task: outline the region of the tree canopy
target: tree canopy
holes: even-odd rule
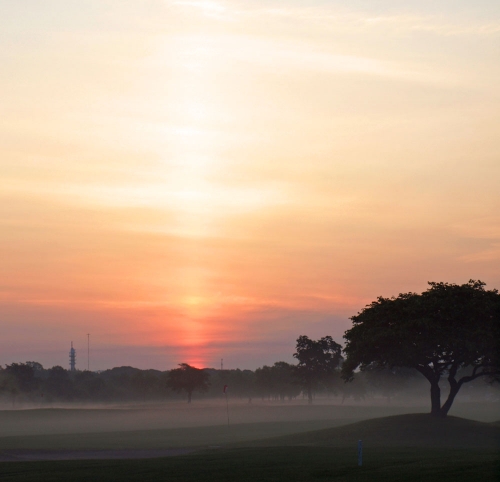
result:
[[[296,351],[293,355],[299,362],[296,369],[296,373],[300,384],[305,388],[308,394],[308,401],[312,404],[312,393],[317,383],[328,378],[333,376],[343,360],[341,353],[342,347],[329,336],[324,337],[319,340],[312,340],[306,336],[300,336],[297,340]]]
[[[500,316],[500,296],[497,290],[486,290],[484,282],[471,280],[463,285],[429,282],[430,288],[421,294],[403,293],[397,297],[387,298],[380,297],[351,318],[354,326],[345,333],[346,345],[344,351],[347,356],[342,371],[344,379],[351,380],[355,369],[364,370],[375,365],[382,367],[405,367],[417,369],[431,384],[431,413],[436,416],[446,416],[458,392],[463,384],[483,376],[498,377],[500,373],[499,362]],[[442,406],[439,380],[446,376],[450,389],[448,397]],[[469,369],[466,375],[456,376],[460,369]]]
[[[185,363],[181,363],[177,369],[174,369],[169,372],[167,380],[167,386],[173,390],[178,391],[185,391],[188,396],[188,403],[191,403],[192,394],[194,390],[202,391],[206,391],[210,385],[209,382],[210,375],[207,371],[193,367]]]

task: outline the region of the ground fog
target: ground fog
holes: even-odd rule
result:
[[[425,413],[429,411],[427,403],[388,403],[384,400],[344,404],[328,399],[318,399],[311,406],[301,400],[286,402],[255,400],[251,403],[240,400],[221,400],[199,400],[189,404],[179,401],[171,401],[162,403],[82,406],[60,405],[47,408],[26,408],[19,410],[0,410],[0,437],[52,434],[91,433],[207,427],[228,425],[233,426],[244,424],[279,424],[290,427],[286,432],[309,430],[337,426],[373,418],[410,413]],[[484,402],[457,402],[453,407],[450,415],[486,422],[500,421],[500,403],[482,401]]]

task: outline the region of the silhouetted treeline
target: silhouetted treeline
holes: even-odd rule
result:
[[[58,365],[48,369],[36,362],[9,364],[0,369],[0,401],[15,407],[27,404],[41,405],[55,403],[98,403],[143,402],[186,399],[185,393],[174,391],[169,383],[170,371],[144,370],[126,366],[98,372],[84,371],[71,372]],[[224,397],[223,388],[226,384],[228,396],[233,399],[241,399],[250,402],[254,399],[283,402],[296,399],[307,399],[308,394],[295,365],[280,361],[271,366],[264,366],[253,371],[236,369],[232,370],[202,369],[209,376],[203,392],[195,392],[193,399],[214,399]],[[316,384],[313,391],[314,398],[337,397],[339,401],[351,400],[360,401],[384,397],[388,403],[403,396],[419,398],[427,396],[427,387],[418,372],[407,369],[383,369],[374,368],[359,373],[352,383],[344,383],[340,377],[340,371],[336,370]],[[500,397],[499,385],[493,386],[481,380],[470,383],[463,395],[464,399],[487,398],[497,401]]]
[[[4,401],[9,400],[13,405],[24,402],[40,403],[49,402],[100,402],[152,400],[164,398],[167,391],[165,386],[166,372],[155,370],[142,370],[130,367],[120,367],[100,372],[82,371],[70,372],[59,365],[46,370],[40,363],[34,362],[25,363],[13,363],[0,370],[0,395]]]

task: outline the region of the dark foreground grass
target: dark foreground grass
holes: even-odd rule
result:
[[[374,419],[343,426],[293,434],[262,440],[240,442],[217,449],[206,450],[182,456],[140,460],[106,460],[26,462],[6,462],[0,464],[0,481],[93,481],[183,481],[251,482],[358,481],[399,481],[451,482],[500,481],[500,426],[451,417],[443,420],[420,414],[413,414]],[[148,439],[152,446],[172,442],[168,437],[162,442],[163,431],[145,431],[139,438],[136,433],[128,433],[128,442],[143,447]],[[357,466],[356,441],[361,438],[364,444],[364,459],[362,468]],[[178,442],[200,441],[190,432],[174,433]],[[245,432],[245,426],[238,426],[237,430]],[[12,443],[14,438],[5,438]]]
[[[177,457],[143,460],[40,462],[0,463],[0,480],[33,482],[46,481],[121,481],[170,481],[174,482],[227,481],[256,482],[260,481],[287,482],[322,481],[371,481],[398,482],[403,481],[452,482],[495,481],[500,480],[500,463],[497,451],[491,450],[487,451],[409,448],[401,449],[365,448],[363,467],[357,467],[356,448],[308,447],[292,447],[242,448],[222,450],[215,450]]]

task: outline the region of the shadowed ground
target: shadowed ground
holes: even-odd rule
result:
[[[138,480],[151,481],[155,480],[184,481],[281,481],[294,482],[314,480],[357,481],[448,481],[499,480],[500,428],[497,423],[484,423],[452,417],[444,420],[436,420],[425,414],[415,414],[374,419],[337,427],[252,441],[232,443],[219,448],[204,448],[187,455],[139,460],[130,459],[139,456],[160,456],[176,454],[138,447],[145,440],[131,434],[130,441],[136,440],[137,449],[121,449],[113,451],[112,456],[126,456],[128,460],[82,460],[51,462],[8,462],[0,464],[0,480],[49,481],[63,481],[71,474],[71,480],[76,482],[85,480],[126,481]],[[364,448],[363,467],[357,467],[356,443],[359,438],[363,438]],[[243,434],[253,425],[242,425],[235,427],[238,433]],[[18,450],[3,449],[3,455],[19,455]],[[82,457],[82,451],[74,451],[75,456]],[[95,450],[88,455],[98,456]],[[53,455],[63,453],[57,450]]]
[[[499,480],[500,466],[497,453],[459,450],[391,449],[374,448],[367,450],[362,468],[356,465],[356,453],[352,448],[310,447],[299,447],[245,448],[215,451],[182,456],[156,459],[134,460],[37,462],[0,463],[0,479],[7,481],[71,481],[80,482],[92,480],[107,481],[160,481],[189,482],[212,481],[226,482],[233,481],[249,482],[360,481],[389,481],[462,482]]]
[[[485,449],[500,449],[500,427],[498,422],[490,423],[484,423],[455,417],[435,418],[427,414],[409,414],[368,420],[344,426],[316,431],[289,435],[255,442],[245,445],[261,446],[325,445],[335,447],[341,447],[352,446],[355,440],[362,439],[365,446],[443,448],[468,449],[472,450]]]

